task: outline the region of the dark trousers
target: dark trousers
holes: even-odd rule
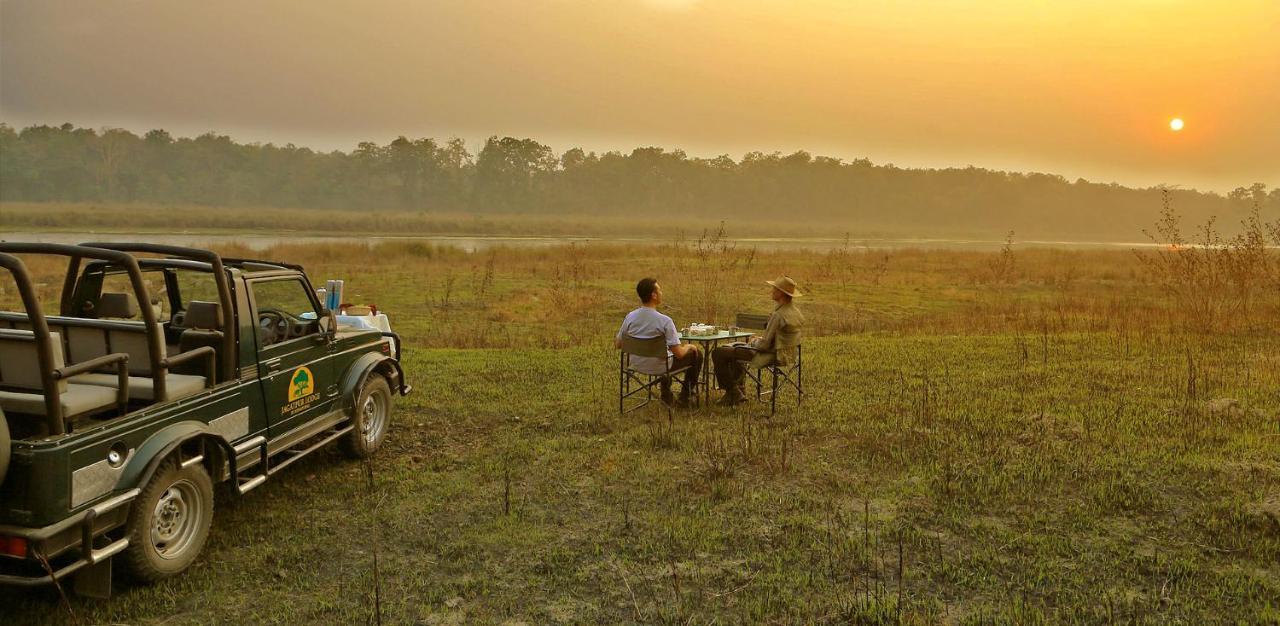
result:
[[[729,394],[743,395],[743,381],[747,363],[756,355],[756,351],[744,347],[728,345],[716,348],[712,353],[712,361],[718,385]]]
[[[702,368],[703,356],[696,346],[691,346],[684,356],[679,358],[672,357],[670,368],[674,370],[686,366],[690,368],[683,373],[681,397],[687,399],[693,389],[697,385]],[[667,396],[670,392],[671,379],[667,378],[662,380],[661,387],[662,395]]]

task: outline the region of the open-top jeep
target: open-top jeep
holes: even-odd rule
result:
[[[393,333],[347,323],[321,305],[302,267],[283,263],[223,258],[210,251],[162,245],[93,243],[78,245],[0,243],[0,265],[11,277],[25,312],[0,312],[0,584],[34,586],[70,578],[80,593],[101,596],[110,592],[112,555],[121,555],[137,580],[152,581],[182,572],[193,562],[207,539],[213,516],[213,485],[225,482],[232,494],[244,495],[293,461],[335,440],[355,458],[373,454],[387,433],[393,395],[410,393],[399,362],[402,343]],[[24,257],[51,254],[68,262],[56,316],[44,314]]]

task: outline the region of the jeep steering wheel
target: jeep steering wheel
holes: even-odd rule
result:
[[[264,346],[276,343],[287,338],[289,334],[290,323],[285,313],[277,309],[263,307],[258,310],[258,326]]]

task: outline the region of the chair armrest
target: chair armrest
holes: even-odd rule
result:
[[[55,379],[65,379],[77,375],[99,369],[111,364],[117,364],[117,370],[127,368],[128,354],[124,353],[112,353],[82,362],[55,369],[53,373]]]
[[[55,379],[66,379],[79,374],[92,371],[114,363],[117,375],[117,402],[122,411],[127,407],[129,395],[129,375],[127,363],[129,357],[127,353],[113,353],[61,368],[55,369],[53,373]]]
[[[214,386],[214,378],[216,363],[216,351],[211,346],[202,346],[165,358],[162,362],[163,367],[167,373],[171,367],[193,360],[197,358],[204,357],[206,388],[210,388]]]

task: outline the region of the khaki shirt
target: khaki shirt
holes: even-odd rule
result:
[[[795,360],[798,347],[801,341],[801,331],[805,323],[805,317],[792,301],[778,305],[770,316],[763,335],[752,342],[751,346],[758,351],[750,364],[755,368],[777,363],[785,366]]]

